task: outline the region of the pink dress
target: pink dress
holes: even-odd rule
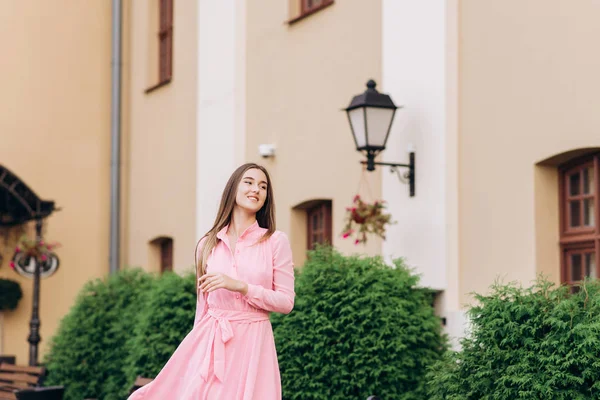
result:
[[[287,236],[278,230],[268,240],[257,243],[266,231],[255,222],[239,237],[234,254],[231,250],[225,228],[216,235],[220,240],[207,260],[207,272],[219,272],[248,283],[248,291],[246,296],[223,289],[216,290],[207,295],[199,293],[193,329],[184,339],[161,371],[152,382],[133,393],[128,400],[280,400],[282,396],[279,368],[272,329],[269,319],[269,312],[290,313],[294,304],[294,277],[291,248]]]

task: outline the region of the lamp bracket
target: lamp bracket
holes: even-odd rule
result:
[[[361,161],[361,164],[366,164],[368,171],[375,171],[375,165],[385,166],[389,166],[392,172],[396,172],[400,181],[409,184],[410,197],[415,197],[415,153],[410,151],[409,156],[409,164],[382,162],[378,162],[374,161],[375,154],[368,152],[366,161]],[[400,173],[399,168],[408,168],[408,170],[403,174]]]
[[[409,183],[410,176],[410,172],[406,171],[402,174],[398,166],[390,166],[390,172],[392,173],[396,173],[398,177],[399,180],[403,183]]]

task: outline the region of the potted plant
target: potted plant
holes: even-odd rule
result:
[[[17,306],[19,301],[22,297],[22,291],[20,286],[18,282],[12,280],[4,279],[0,279],[0,312],[7,310],[14,310]]]
[[[385,212],[386,206],[385,201],[377,200],[372,203],[364,202],[358,194],[353,198],[353,206],[346,208],[345,226],[342,233],[342,238],[348,238],[356,233],[355,244],[367,243],[367,234],[374,234],[384,239],[387,225],[394,223],[391,219],[391,214]]]
[[[11,268],[23,276],[32,278],[35,271],[36,264],[40,264],[41,269],[40,272],[42,278],[52,275],[58,269],[59,263],[59,259],[53,250],[61,245],[56,242],[47,242],[43,240],[30,239],[24,234],[19,241],[14,254],[12,262],[10,264]]]

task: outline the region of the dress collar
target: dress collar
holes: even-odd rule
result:
[[[247,236],[254,232],[261,230],[261,229],[257,221],[255,221],[255,222],[243,231],[241,235],[239,235],[238,240],[242,239]],[[227,236],[227,232],[229,225],[230,224],[228,224],[217,233],[217,238],[221,240],[225,240],[228,239]]]

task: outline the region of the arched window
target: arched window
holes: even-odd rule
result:
[[[334,4],[334,0],[288,0],[289,17],[288,24],[293,24]]]
[[[170,83],[173,75],[173,32],[174,10],[173,0],[147,0],[148,14],[148,41],[149,45],[147,54],[148,58],[148,74],[149,78],[147,82],[150,86],[146,90],[146,94]]]
[[[302,236],[306,235],[306,244],[301,247],[312,251],[316,244],[332,244],[332,201],[329,199],[312,199],[303,202],[293,207],[297,220],[297,226],[296,231],[301,233]]]
[[[158,237],[150,242],[151,247],[154,261],[151,260],[151,263],[155,265],[158,264],[158,268],[153,267],[154,270],[158,269],[162,273],[169,271],[173,271],[173,239],[170,237]]]
[[[600,198],[599,194],[600,160],[600,152],[596,154],[578,158],[562,165],[559,169],[560,213],[560,241],[562,258],[561,263],[561,278],[562,282],[574,285],[573,290],[577,290],[576,284],[586,278],[598,278],[598,265],[600,265]]]
[[[323,201],[313,205],[307,209],[307,250],[313,250],[316,244],[332,244],[331,213],[331,201]]]

